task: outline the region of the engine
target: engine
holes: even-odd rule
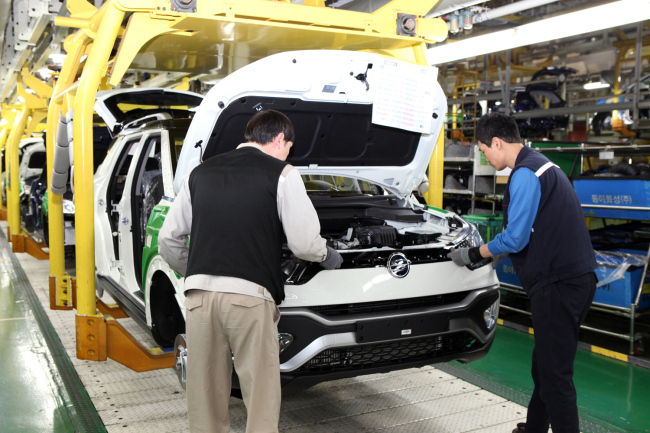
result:
[[[423,245],[436,242],[442,233],[434,233],[415,227],[409,230],[403,230],[399,231],[395,228],[389,225],[383,225],[363,226],[359,224],[355,224],[337,237],[333,237],[328,241],[328,245],[335,249],[339,250],[362,249],[372,247],[385,247],[400,248],[404,246]]]

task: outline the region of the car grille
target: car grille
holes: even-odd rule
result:
[[[466,332],[426,337],[409,340],[403,340],[374,344],[331,349],[323,351],[299,368],[299,371],[312,373],[336,371],[343,369],[358,369],[374,367],[389,364],[412,362],[440,357],[460,353],[472,347],[478,343],[472,335]]]
[[[412,308],[423,308],[442,305],[448,305],[460,302],[471,292],[468,291],[431,296],[372,302],[349,304],[341,304],[309,307],[309,309],[320,314],[328,316],[347,316],[370,313],[402,310]]]

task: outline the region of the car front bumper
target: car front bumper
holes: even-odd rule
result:
[[[355,314],[329,315],[321,314],[318,309],[300,308],[284,308],[278,328],[279,333],[291,334],[293,341],[280,355],[282,387],[297,388],[306,388],[324,381],[409,368],[415,368],[436,363],[456,360],[466,363],[481,359],[488,353],[495,335],[495,327],[487,328],[483,314],[486,309],[499,300],[498,285],[467,292],[463,299],[449,304],[402,309],[397,306],[391,307],[381,304],[380,311]]]

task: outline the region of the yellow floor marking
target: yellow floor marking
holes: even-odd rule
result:
[[[623,354],[602,348],[594,346],[592,346],[592,352],[595,353],[612,358],[626,362],[628,362],[628,356]]]

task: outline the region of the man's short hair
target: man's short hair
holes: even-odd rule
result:
[[[520,143],[522,142],[516,121],[513,117],[500,113],[490,113],[483,116],[478,120],[476,130],[476,136],[477,140],[485,144],[486,146],[491,147],[493,138],[496,137],[508,143]]]
[[[254,142],[263,145],[270,143],[276,137],[281,133],[284,133],[285,141],[290,142],[294,142],[295,135],[293,126],[289,118],[281,112],[270,109],[255,114],[248,123],[245,132],[245,138],[247,142]]]

